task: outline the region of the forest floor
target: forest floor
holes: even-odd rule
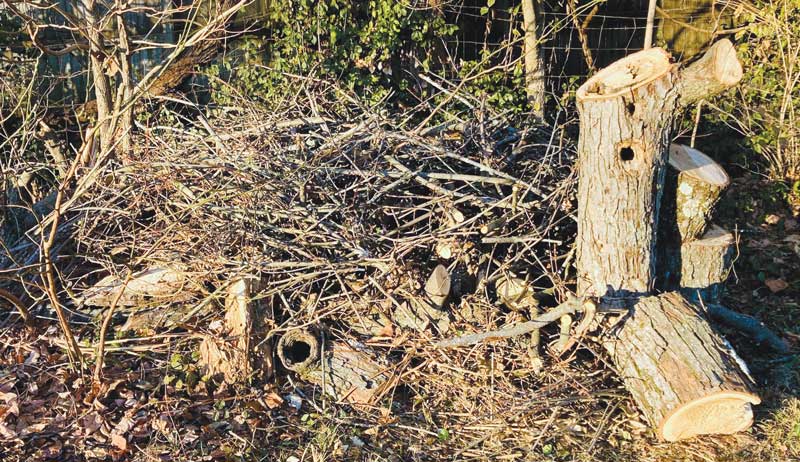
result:
[[[748,173],[737,177],[720,206],[720,225],[739,230],[740,240],[736,271],[724,301],[730,308],[755,316],[790,343],[791,353],[780,357],[733,330],[719,327],[750,367],[763,403],[755,408],[755,424],[749,431],[733,436],[700,438],[669,444],[657,441],[597,346],[589,341],[563,357],[544,352],[541,366],[529,357],[529,346],[522,340],[494,343],[445,354],[432,352],[424,335],[392,334],[366,342],[403,363],[402,381],[380,401],[368,406],[353,406],[320,394],[319,388],[278,367],[272,379],[234,386],[205,376],[197,352],[199,325],[127,335],[123,330],[108,340],[103,385],[93,388],[91,374],[76,372],[67,361],[57,324],[44,308],[34,328],[25,327],[3,306],[0,325],[0,460],[279,461],[367,460],[372,461],[482,460],[581,461],[783,461],[800,460],[800,326],[800,193]],[[90,353],[98,318],[82,323],[82,343]],[[518,321],[522,315],[512,311],[489,315],[491,325]],[[453,322],[460,331],[480,329],[459,318]],[[397,144],[389,150],[402,161],[411,162],[413,157],[403,157]],[[557,328],[543,330],[544,339],[556,338]],[[176,173],[169,181],[189,184]],[[486,303],[463,296],[477,307]]]

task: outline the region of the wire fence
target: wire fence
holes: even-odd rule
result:
[[[645,37],[648,0],[593,0],[581,2],[577,0],[523,0],[538,3],[538,19],[539,49],[551,92],[558,94],[569,81],[584,77],[594,69],[601,68],[622,57],[642,49]],[[457,69],[461,62],[478,60],[487,55],[494,55],[492,65],[509,65],[520,60],[522,55],[523,20],[519,0],[495,0],[489,8],[485,0],[456,0],[440,4],[430,0],[428,6],[438,11],[448,23],[458,25],[457,31],[443,43],[452,70]],[[665,46],[679,58],[691,57],[724,31],[736,26],[735,2],[714,0],[659,0],[654,34],[657,44]],[[163,18],[153,21],[153,12],[166,12],[175,7],[172,0],[135,0],[130,4],[136,7],[124,17],[134,34],[134,38],[144,45],[131,57],[135,76],[142,76],[165,58],[164,50],[174,44],[178,37],[170,21]],[[59,91],[65,95],[80,98],[89,84],[86,58],[78,53],[50,57],[45,60],[46,73],[65,77]],[[239,21],[264,26],[271,5],[267,0],[256,0],[240,16]],[[55,0],[64,11],[80,13],[72,0]]]

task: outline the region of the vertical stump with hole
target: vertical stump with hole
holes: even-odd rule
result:
[[[704,57],[684,69],[670,62],[669,53],[657,48],[641,51],[616,62],[599,72],[578,89],[576,94],[580,120],[580,136],[578,146],[578,191],[577,282],[579,295],[597,298],[601,307],[625,308],[626,313],[610,332],[604,344],[618,372],[643,414],[662,438],[672,441],[702,434],[729,433],[747,428],[752,422],[751,404],[761,401],[752,391],[752,384],[745,367],[728,343],[714,331],[703,316],[678,292],[653,296],[659,268],[658,238],[660,206],[663,194],[673,118],[681,107],[728,88],[741,78],[742,70],[729,41],[723,40],[712,46]],[[693,222],[691,233],[706,226]],[[706,209],[697,214],[705,219]]]
[[[670,134],[670,124],[677,107],[677,94],[674,90],[678,68],[671,63],[668,53],[656,48],[634,54],[602,70],[580,87],[576,94],[580,120],[580,135],[578,149],[578,227],[577,246],[578,290],[581,295],[597,297],[607,305],[624,306],[632,299],[650,293],[654,286],[656,227]]]

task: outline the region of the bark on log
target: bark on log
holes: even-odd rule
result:
[[[577,247],[578,295],[599,297],[603,305],[628,306],[639,296],[651,293],[655,282],[655,240],[669,144],[672,117],[678,107],[712,95],[731,86],[741,78],[741,69],[730,41],[722,40],[710,48],[706,55],[682,71],[670,63],[670,54],[659,48],[644,50],[622,59],[602,70],[582,85],[575,94],[580,115],[580,136],[578,146],[578,226]]]
[[[706,434],[731,434],[748,428],[752,423],[753,415],[751,405],[760,403],[760,399],[752,390],[752,383],[745,365],[726,340],[715,333],[699,311],[679,294],[672,292],[639,300],[625,321],[605,344],[624,383],[646,418],[657,430],[659,437],[669,442]]]
[[[278,344],[278,355],[285,367],[298,373],[301,378],[323,388],[324,392],[339,401],[345,401],[355,405],[375,404],[396,382],[391,371],[391,366],[381,364],[361,345],[338,341],[329,344],[325,350],[321,349],[317,337],[307,330],[291,330],[281,338]]]
[[[627,304],[628,299],[650,293],[653,288],[655,265],[655,229],[669,141],[671,119],[677,107],[677,95],[673,90],[678,71],[664,50],[655,48],[633,54],[600,71],[577,90],[577,104],[580,115],[580,136],[578,146],[578,223],[577,250],[578,292],[580,296],[598,297],[603,304],[618,306]]]
[[[719,303],[725,283],[731,271],[735,249],[735,240],[733,234],[716,225],[713,225],[701,239],[684,243],[677,250],[673,247],[667,250],[662,261],[663,273],[668,283],[663,287],[668,290],[679,290],[688,299],[695,302],[700,300],[704,303]]]
[[[669,154],[669,166],[665,184],[660,227],[663,236],[669,241],[675,241],[669,237],[680,236],[679,242],[686,243],[699,237],[706,231],[713,209],[723,190],[730,182],[728,175],[721,166],[700,151],[687,146],[671,144]]]

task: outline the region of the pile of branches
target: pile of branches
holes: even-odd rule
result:
[[[564,296],[564,268],[575,232],[572,165],[574,153],[571,145],[559,146],[559,132],[544,127],[520,131],[503,122],[479,121],[430,129],[426,135],[396,128],[402,120],[367,113],[346,121],[316,116],[290,118],[252,110],[217,118],[200,126],[181,130],[153,128],[136,141],[138,155],[124,163],[109,163],[102,180],[86,195],[77,227],[78,253],[121,281],[127,273],[169,267],[185,275],[180,289],[170,294],[167,311],[162,300],[149,300],[151,305],[161,305],[162,321],[175,326],[216,314],[213,308],[229,282],[244,274],[259,279],[258,298],[268,300],[277,328],[324,322],[352,332],[355,319],[369,317],[357,311],[381,300],[414,297],[437,264],[446,265],[454,281],[450,302],[489,288],[500,278],[512,273],[538,290],[551,289]],[[74,285],[89,287],[98,272],[89,272]],[[311,296],[317,309],[306,309]]]

